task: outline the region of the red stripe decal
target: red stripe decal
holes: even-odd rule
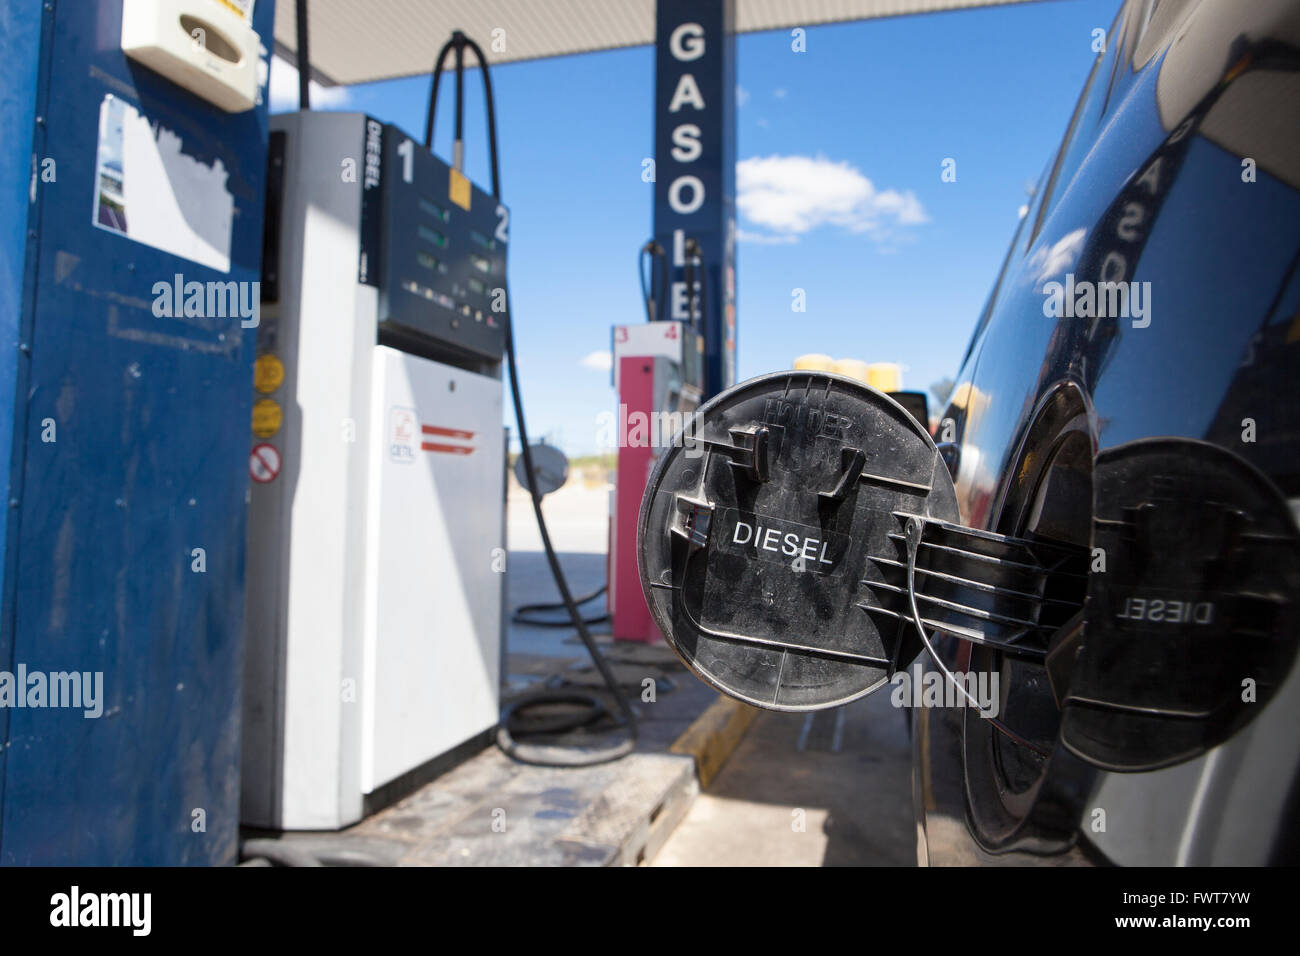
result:
[[[473,446],[467,446],[453,445],[437,443],[423,442],[421,446],[424,451],[462,455],[470,455],[475,450]]]
[[[422,425],[421,429],[423,434],[466,440],[471,439],[475,436],[476,432],[428,425]]]

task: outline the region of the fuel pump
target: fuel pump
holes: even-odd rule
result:
[[[364,114],[304,111],[273,117],[263,319],[258,332],[249,537],[244,698],[242,818],[248,824],[285,829],[340,827],[391,801],[490,742],[498,722],[503,619],[505,441],[502,431],[502,362],[507,350],[509,306],[505,288],[509,211],[500,201],[495,148],[490,193],[462,173],[463,144],[459,121],[452,164],[431,152],[432,116],[422,146],[402,129]],[[458,53],[471,42],[458,34],[442,51]]]
[[[608,603],[616,640],[657,641],[658,633],[639,589],[635,559],[636,518],[650,469],[675,436],[688,425],[703,396],[703,365],[704,273],[699,242],[685,237],[681,245],[684,271],[685,320],[669,320],[662,317],[675,311],[667,300],[669,257],[661,244],[652,239],[642,247],[638,264],[647,322],[613,327],[613,380],[618,399],[617,481],[611,496],[610,543],[608,553]]]

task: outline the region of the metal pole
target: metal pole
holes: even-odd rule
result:
[[[310,110],[310,58],[309,53],[307,0],[296,0],[295,9],[297,44],[297,62],[299,78],[299,109],[305,111]]]

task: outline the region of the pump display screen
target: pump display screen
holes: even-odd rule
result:
[[[493,197],[424,148],[397,127],[368,118],[365,148],[367,160],[362,211],[362,282],[379,288],[379,329],[429,343],[431,349],[456,353],[475,359],[500,360],[508,312],[505,290],[508,210]]]

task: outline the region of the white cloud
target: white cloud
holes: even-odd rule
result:
[[[272,56],[269,83],[269,108],[271,112],[297,111],[299,102],[299,93],[298,89],[299,71],[290,63],[278,56]],[[349,89],[340,86],[326,87],[313,80],[309,84],[311,107],[315,109],[336,109],[346,105],[349,99]]]
[[[612,353],[608,350],[598,350],[590,353],[579,360],[579,364],[584,367],[595,370],[607,372],[611,370],[612,366]]]
[[[737,229],[736,234],[737,241],[758,244],[789,244],[798,242],[798,236],[791,234],[774,235],[754,232],[743,229]]]
[[[776,88],[773,92],[773,96],[778,99],[784,99],[787,95],[787,90],[784,88]]]
[[[855,167],[845,161],[835,162],[823,157],[773,155],[746,159],[737,164],[737,207],[749,221],[780,236],[796,237],[820,226],[833,225],[880,240],[891,238],[898,228],[918,225],[930,221],[920,202],[912,191],[879,190]]]
[[[750,95],[748,91],[738,84],[736,88],[736,92],[735,103],[737,108],[743,108],[750,99]]]

